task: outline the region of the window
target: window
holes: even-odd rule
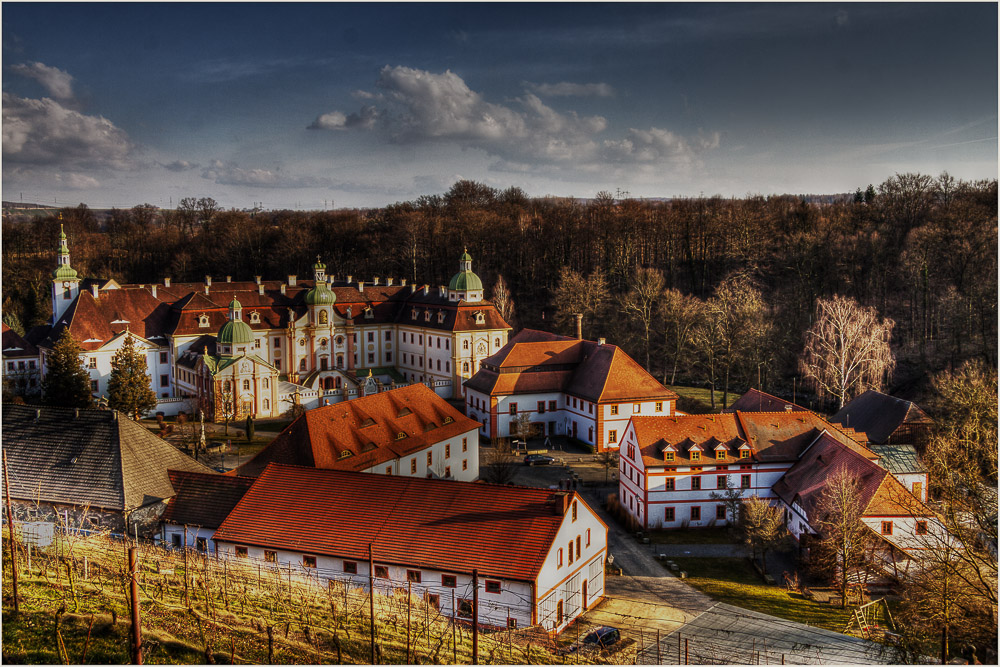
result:
[[[538,401],[537,404],[537,410],[539,414],[544,414],[546,409],[546,402],[544,401]]]
[[[468,463],[467,459],[464,459],[462,463],[462,470],[465,471],[468,469]]]
[[[556,614],[557,618],[556,622],[557,626],[562,625],[564,617],[564,600],[558,600],[557,605]]]
[[[458,601],[458,606],[457,613],[459,617],[468,618],[473,618],[473,600],[463,599]]]
[[[551,401],[548,401],[548,409],[551,411],[555,411],[557,408],[557,401],[553,400],[549,400]]]
[[[280,348],[280,339],[278,338],[274,338],[273,341],[273,347],[277,349]]]
[[[91,389],[93,393],[99,393],[99,381],[97,380],[92,380],[90,384],[91,384]]]
[[[433,456],[432,452],[428,452],[426,456],[427,462],[427,466],[431,468],[433,460]]]
[[[445,459],[450,458],[450,444],[446,444],[445,447]]]
[[[618,415],[618,405],[614,405],[610,406],[610,414],[613,415]]]
[[[726,509],[725,505],[716,505],[716,520],[726,520]]]
[[[445,478],[450,478],[451,476],[451,470],[450,466],[446,466],[445,468],[444,475]]]
[[[168,353],[162,350],[159,354],[160,364],[164,364],[168,363]]]
[[[501,582],[493,580],[486,580],[485,585],[485,592],[488,593],[499,594],[501,591]]]
[[[207,328],[209,325],[209,319],[207,315],[200,315],[199,318],[199,328]]]
[[[675,478],[669,477],[665,479],[665,491],[675,491]]]
[[[578,535],[576,538],[576,549],[577,557],[580,557],[581,551],[581,546],[582,540],[581,536]]]
[[[343,561],[343,572],[350,574],[357,574],[357,562],[351,561]]]
[[[571,520],[575,522],[578,516],[578,501],[574,500],[571,507]]]
[[[469,342],[470,341],[466,340],[464,341],[463,342],[463,350],[468,350],[469,348]]]
[[[434,609],[440,609],[440,596],[437,594],[427,594],[426,599],[428,606]]]
[[[662,412],[663,408],[663,401],[659,401],[655,403],[655,411],[658,412]]]
[[[387,475],[391,475],[392,473],[392,468],[391,466],[387,466],[385,470],[385,474]]]
[[[926,535],[928,532],[928,527],[927,521],[916,521],[915,534],[918,535]]]
[[[317,559],[315,556],[303,555],[302,565],[304,568],[308,568],[315,569],[317,566]]]
[[[441,583],[442,587],[456,588],[457,584],[457,580],[456,576],[452,575],[442,575],[442,581]]]
[[[464,437],[462,440],[462,452],[466,452],[468,447],[467,444],[467,438]]]
[[[407,581],[413,583],[421,583],[421,571],[417,570],[407,570]]]
[[[512,415],[517,415],[517,403],[510,403],[509,406],[509,413]]]
[[[665,455],[665,461],[669,462],[673,462],[675,457],[675,456],[674,452],[665,452],[664,457]]]
[[[182,547],[182,535],[176,533],[171,535],[171,542],[173,547]]]
[[[367,335],[367,338],[368,342],[374,342],[375,338],[375,332],[373,331],[369,331]]]
[[[577,408],[577,398],[573,396],[572,401],[573,408]]]
[[[389,330],[387,330],[384,337],[386,342],[391,342],[392,332]]]
[[[669,522],[673,522],[675,519],[675,508],[671,507],[666,507],[664,511],[664,521]]]
[[[244,380],[243,381],[243,390],[245,391],[249,391],[251,387],[250,384],[250,380],[246,379]]]
[[[160,387],[167,387],[169,384],[169,376],[164,374],[165,375],[160,375]]]
[[[640,413],[641,409],[641,404],[636,402],[633,406],[633,413],[636,414]]]
[[[388,566],[375,566],[375,577],[379,578],[388,579],[389,574],[388,573]]]
[[[727,475],[718,475],[717,478],[717,489],[725,489],[726,487]]]
[[[690,519],[693,521],[700,521],[701,517],[701,510],[700,506],[694,506],[690,508]]]
[[[882,521],[881,527],[881,531],[882,535],[893,535],[893,521]]]
[[[196,547],[198,551],[203,552],[207,551],[207,538],[202,537],[198,537],[196,540]]]
[[[263,410],[265,411],[269,411],[270,409],[270,403],[269,399],[264,399],[263,402]]]
[[[696,475],[691,477],[691,490],[701,490],[701,477]]]
[[[698,451],[694,450],[689,452],[691,462],[692,461],[699,461],[700,459],[700,451]]]
[[[259,339],[255,339],[254,342],[254,348],[256,349],[260,349],[261,347],[261,340]]]
[[[617,441],[617,431],[615,430],[610,430],[608,436],[608,440],[609,444],[612,443],[616,443]]]
[[[747,489],[751,488],[751,475],[745,474],[741,476],[741,489]]]
[[[516,618],[508,617],[507,622],[507,628],[510,629],[517,629],[517,620]]]
[[[276,552],[274,551],[264,550],[264,558],[265,562],[276,563]]]
[[[727,459],[727,454],[725,450],[716,450],[716,460],[718,461],[722,461]]]
[[[303,359],[300,359],[299,368],[300,371],[305,371],[306,369],[306,363],[307,363],[305,358],[301,358]]]
[[[374,353],[369,352],[371,353],[368,353],[368,363],[372,365],[375,361],[375,357]]]
[[[573,542],[571,539],[568,544],[568,563],[571,564],[574,562],[574,547]]]
[[[923,495],[922,490],[923,486],[922,482],[914,482],[912,485],[912,493],[918,500],[923,500]]]
[[[462,371],[464,373],[468,373],[469,371],[469,363],[467,362],[463,362]]]
[[[89,357],[89,362],[88,367],[91,369],[96,369],[97,367],[97,358],[95,357]],[[23,369],[23,362],[21,362],[22,366],[21,366]]]
[[[561,547],[557,552],[557,567],[561,567],[563,564],[563,550]]]
[[[391,363],[392,361],[392,352],[390,351],[385,353],[386,361],[386,363]]]
[[[36,369],[36,362],[33,360],[29,360],[28,363],[28,367],[31,371]]]
[[[415,458],[411,460],[411,467],[410,465],[411,474],[416,474],[417,470],[417,463]]]
[[[246,558],[248,557],[248,547],[244,546],[235,546],[235,554],[237,557]]]
[[[590,547],[591,541],[591,530],[588,528],[586,531],[586,546]]]
[[[740,459],[746,459],[750,458],[750,451],[747,449],[742,449],[744,450],[740,450]]]

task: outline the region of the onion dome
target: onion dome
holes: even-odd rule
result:
[[[248,345],[253,343],[253,334],[252,330],[248,324],[242,321],[241,316],[242,306],[239,301],[234,298],[229,306],[230,318],[222,327],[217,334],[217,344],[234,346],[237,345]]]
[[[317,305],[333,305],[336,301],[336,296],[329,288],[325,282],[318,282],[315,286],[307,292],[304,298],[305,304],[310,306]]]
[[[460,271],[453,276],[450,281],[448,287],[449,291],[461,292],[480,291],[484,289],[481,279],[471,270],[472,258],[468,253],[466,249],[460,259]]]

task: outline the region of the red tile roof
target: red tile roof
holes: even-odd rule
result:
[[[217,528],[233,509],[255,480],[255,478],[212,474],[195,473],[187,471],[169,470],[168,475],[175,493],[161,518],[166,523],[212,528]]]
[[[771,412],[788,411],[799,412],[808,410],[791,402],[752,388],[726,409],[722,410],[723,413],[732,413],[737,411],[750,412]]]
[[[750,460],[760,462],[793,461],[825,430],[835,439],[856,451],[864,458],[878,460],[877,456],[838,427],[830,424],[812,412],[782,412],[772,413],[739,412],[734,414],[688,415],[673,417],[632,417],[631,422],[635,431],[644,464],[648,467],[687,465],[710,465],[714,460],[712,453],[720,442],[726,444],[730,463],[737,458],[740,446],[744,443],[749,444],[752,452]],[[663,449],[667,444],[675,446],[675,460],[669,464],[664,461]],[[697,443],[703,451],[700,459],[692,462],[687,452]]]
[[[931,512],[885,469],[828,434],[823,434],[782,477],[773,487],[774,492],[789,505],[797,501],[811,518],[822,497],[828,481],[844,471],[858,482],[858,498],[863,510],[863,516],[934,516]]]
[[[371,543],[375,562],[466,573],[478,568],[481,575],[524,581],[535,581],[563,519],[562,496],[551,490],[393,476],[387,476],[270,464],[216,532],[215,540],[246,545],[285,549],[349,559],[366,560]]]
[[[478,446],[477,430],[481,424],[465,416],[423,384],[416,384],[307,411],[289,425],[272,443],[239,469],[241,475],[257,476],[272,462],[323,468],[358,471],[426,449],[439,442],[471,431],[474,445]]]
[[[843,408],[830,418],[831,422],[845,425],[864,432],[875,443],[885,443],[903,424],[931,425],[932,421],[915,403],[873,390],[868,390],[848,403]]]
[[[635,400],[675,400],[678,396],[661,384],[617,346],[570,338],[536,330],[525,329],[512,338],[502,349],[482,362],[482,368],[464,385],[478,392],[493,396],[556,391],[576,396],[595,403],[620,402]]]
[[[39,353],[37,348],[31,343],[26,340],[4,323],[2,327],[2,356],[5,358],[30,357],[37,357]]]

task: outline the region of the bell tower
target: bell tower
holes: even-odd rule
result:
[[[60,318],[78,295],[80,282],[77,272],[70,265],[70,255],[68,247],[67,237],[61,223],[59,246],[57,252],[57,267],[53,272],[52,299],[53,325],[57,324]]]

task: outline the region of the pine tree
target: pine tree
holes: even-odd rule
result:
[[[44,402],[49,405],[65,407],[91,407],[92,401],[89,372],[84,368],[81,358],[82,350],[79,344],[66,328],[54,346],[46,361],[47,369],[42,385]]]
[[[156,407],[157,402],[156,395],[150,385],[150,380],[146,373],[147,365],[143,354],[135,349],[132,336],[128,335],[124,343],[112,361],[112,370],[108,387],[108,405],[113,409],[119,410],[137,420],[145,413]]]

